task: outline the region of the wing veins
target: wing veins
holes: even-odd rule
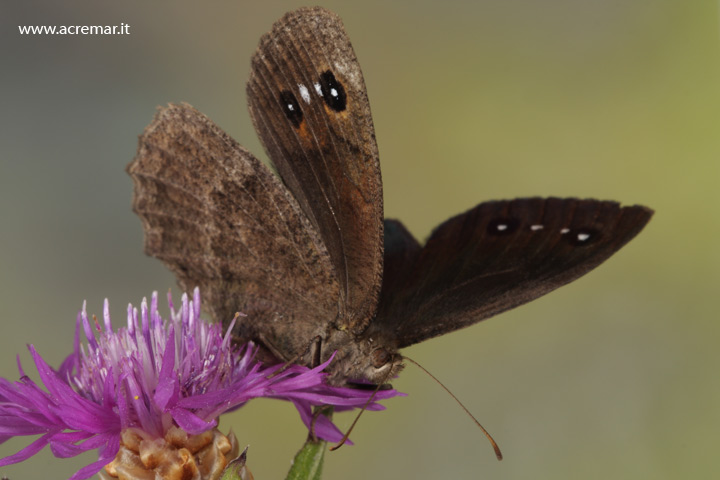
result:
[[[295,253],[295,257],[299,259],[309,278],[317,285],[319,285],[318,279],[312,273],[306,259],[301,253],[297,242],[292,234],[287,220],[279,206],[274,195],[268,194],[269,199],[274,207],[278,217],[282,219],[282,222],[286,235],[293,247],[293,252]],[[241,184],[240,187],[252,200],[258,207],[263,205],[250,193],[245,186]],[[247,217],[255,219],[255,224],[260,226],[263,231],[269,233],[264,224],[243,210]],[[271,192],[259,174],[255,178],[260,184],[262,188],[265,192]],[[225,138],[222,140],[230,147],[236,146],[232,142]],[[300,208],[298,214],[306,217]],[[223,169],[228,173],[228,168],[222,164]],[[307,228],[312,228],[312,225],[303,225]],[[289,193],[287,189],[284,190]]]
[[[342,234],[338,219],[334,209],[329,205],[338,234],[341,251],[341,258],[344,265],[345,287],[345,301],[347,305],[351,305],[351,294],[349,272],[349,267],[347,259],[345,240]],[[330,125],[326,111],[322,104],[321,98],[319,102],[319,107],[320,115],[312,115],[319,119],[330,132]],[[315,73],[320,70],[306,46],[304,41],[300,40],[297,42],[305,52],[306,57],[312,63]],[[311,35],[325,58],[327,64],[332,65],[326,52],[314,31],[310,31]],[[321,147],[314,131],[312,131],[313,139],[317,147],[326,169],[329,169],[324,151]],[[343,158],[338,148],[337,142],[331,136],[331,143],[338,159]],[[327,177],[331,183],[332,189],[336,193],[335,197],[338,199],[339,191],[332,176]],[[325,197],[327,196],[322,185],[319,181],[317,182]],[[305,82],[312,85],[312,79],[308,79],[303,75]],[[302,76],[303,71],[302,67],[295,70]],[[292,49],[296,44],[290,42]],[[317,178],[314,168],[313,170],[316,180]],[[309,162],[311,170],[313,163]],[[345,178],[349,176],[344,172]],[[301,28],[308,25],[300,25]],[[293,35],[291,31],[287,35]],[[343,129],[343,135],[345,135],[344,127]],[[340,165],[345,165],[341,161]],[[307,34],[306,29],[303,33]],[[294,56],[290,58],[294,60]]]
[[[335,212],[324,188],[318,178],[317,172],[312,167],[312,161],[311,163],[304,148],[299,149],[303,152],[303,156],[310,168],[322,194],[328,209],[332,216],[334,225],[335,225],[338,232],[340,232],[340,227]],[[345,298],[347,298],[349,294],[349,280],[346,256],[343,253],[342,257],[345,267],[345,276],[343,288],[345,292]],[[263,123],[267,129],[269,124],[268,130],[275,131],[272,127],[272,123],[266,121],[264,113],[260,113],[258,117]],[[261,77],[269,91],[273,91],[272,86],[268,81],[263,72],[256,71],[256,74]],[[298,144],[302,146],[298,135],[294,128],[290,125],[288,120],[284,119],[289,126],[288,130],[293,132],[293,134]],[[277,146],[281,146],[281,145],[273,135],[273,142],[275,142]],[[339,235],[341,242],[342,244],[342,235]],[[282,147],[277,150],[283,151]],[[343,251],[344,253],[344,244],[343,246]]]

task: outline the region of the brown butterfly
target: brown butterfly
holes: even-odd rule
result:
[[[165,262],[176,274],[183,289],[199,286],[214,318],[227,324],[239,310],[248,315],[235,326],[234,334],[240,341],[255,340],[277,359],[315,366],[337,351],[336,360],[328,367],[330,383],[339,385],[354,381],[378,383],[396,374],[403,365],[399,349],[470,325],[535,299],[591,271],[633,238],[648,223],[653,211],[643,206],[622,207],[611,201],[547,198],[527,198],[483,203],[439,225],[422,247],[398,220],[383,220],[382,184],[373,124],[362,73],[339,17],[323,8],[304,8],[284,15],[262,39],[252,61],[252,71],[247,90],[251,119],[280,178],[203,115],[185,103],[161,109],[140,138],[138,153],[127,169],[135,183],[134,208],[145,228],[145,251]]]

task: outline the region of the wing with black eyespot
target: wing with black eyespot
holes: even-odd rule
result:
[[[359,332],[363,330],[376,311],[382,273],[383,209],[381,177],[374,131],[364,80],[353,49],[339,17],[323,8],[302,8],[288,13],[275,24],[270,32],[263,36],[252,60],[251,76],[247,85],[249,108],[255,127],[270,158],[283,180],[321,236],[327,248],[340,285],[340,315],[336,321],[338,327]]]

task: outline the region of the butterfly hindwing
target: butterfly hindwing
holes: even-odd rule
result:
[[[135,183],[133,207],[144,224],[146,253],[160,259],[176,273],[182,288],[189,291],[198,285],[215,319],[228,323],[238,311],[247,314],[250,321],[239,321],[235,334],[247,340],[256,336],[253,325],[262,329],[262,340],[275,352],[288,359],[296,352],[302,352],[323,327],[316,319],[336,317],[339,286],[323,242],[290,193],[271,171],[203,115],[188,105],[172,105],[160,110],[141,136],[137,155],[127,169]]]
[[[382,273],[383,206],[381,177],[372,119],[362,74],[350,42],[339,18],[323,8],[303,8],[287,14],[263,37],[253,58],[251,76],[247,86],[250,113],[265,149],[281,177],[321,236],[327,248],[340,285],[340,315],[336,322],[338,327],[362,331],[376,310]]]

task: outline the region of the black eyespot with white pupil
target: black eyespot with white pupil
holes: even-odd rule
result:
[[[488,223],[487,230],[488,234],[492,235],[496,235],[500,236],[514,233],[519,228],[520,224],[519,220],[512,218],[498,218],[493,220]]]
[[[322,97],[326,104],[336,112],[345,111],[347,104],[347,99],[345,90],[342,84],[336,78],[332,72],[328,70],[320,75],[319,81]]]
[[[283,90],[280,94],[280,101],[283,111],[295,128],[299,127],[303,120],[303,113],[295,96],[290,90]]]

